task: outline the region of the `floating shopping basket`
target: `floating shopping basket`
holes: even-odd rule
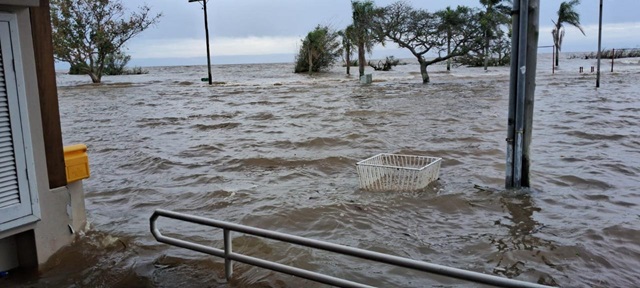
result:
[[[442,158],[421,156],[390,154],[386,153],[382,153],[361,161],[356,164],[359,178],[360,188],[365,190],[380,191],[406,191],[419,190],[425,188],[432,182],[438,179],[441,162]]]

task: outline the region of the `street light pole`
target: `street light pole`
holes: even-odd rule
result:
[[[597,73],[596,88],[600,88],[600,78],[601,52],[602,54],[601,48],[602,28],[602,16],[603,4],[603,0],[600,0],[599,13],[599,27],[598,42],[597,63]]]
[[[207,8],[207,4],[208,0],[189,0],[190,4],[192,2],[202,2],[204,13],[205,30],[206,36],[207,57],[208,73],[208,81],[209,85],[212,85],[212,79],[211,66],[210,53],[209,36],[208,25]]]

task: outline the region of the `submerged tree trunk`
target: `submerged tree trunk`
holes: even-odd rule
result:
[[[349,75],[350,75],[350,70],[351,62],[350,57],[351,51],[348,49],[347,48],[345,59],[346,57],[346,74]]]
[[[490,40],[489,33],[487,33],[485,37],[485,41],[484,54],[484,70],[486,71],[488,68],[490,45]]]
[[[447,55],[450,55],[451,53],[451,40],[452,36],[451,35],[451,31],[447,31]],[[447,61],[447,71],[450,71],[451,67],[451,59],[450,57]]]
[[[89,64],[85,71],[90,77],[92,81],[92,83],[96,84],[97,83],[101,83],[101,75],[100,71],[96,71],[94,64],[94,59],[93,57],[89,57]]]
[[[88,73],[88,74],[90,77],[92,81],[92,83],[97,84],[97,83],[101,83],[101,77],[95,73],[91,72]]]
[[[365,58],[365,43],[362,41],[361,40],[358,44],[358,55],[359,73],[359,77],[364,76],[365,66],[366,59]]]
[[[559,18],[556,23],[554,33],[552,32],[553,34],[554,40],[555,58],[555,67],[559,66],[559,57],[561,37],[561,26],[558,24],[562,24]]]
[[[308,71],[309,69],[308,73],[311,74],[312,74],[313,68],[313,63],[312,50],[310,49],[308,53],[308,58],[309,66]]]
[[[423,84],[425,84],[429,83],[429,76],[427,70],[427,63],[423,60],[421,60],[419,61],[420,65],[420,70],[423,82]]]

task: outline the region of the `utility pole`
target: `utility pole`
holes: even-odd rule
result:
[[[599,9],[599,23],[598,42],[597,63],[597,71],[596,88],[600,88],[600,77],[601,53],[602,53],[601,49],[602,29],[602,18],[603,4],[603,0],[600,0]]]
[[[533,111],[535,84],[535,79],[538,44],[539,26],[539,0],[515,0],[512,12],[512,23],[513,27],[512,42],[511,73],[510,78],[508,127],[507,136],[506,175],[505,188],[510,189],[517,189],[530,186],[529,170],[530,166],[530,148],[532,133]]]
[[[600,88],[600,58],[602,58],[602,0],[600,0],[600,18],[598,26],[598,72],[598,76],[596,76],[596,88]]]
[[[209,36],[208,25],[207,8],[207,4],[208,0],[189,0],[189,3],[194,2],[202,2],[204,13],[204,20],[205,26],[206,40],[207,54],[208,76],[208,81],[209,85],[212,85],[212,79],[211,66],[210,53]]]

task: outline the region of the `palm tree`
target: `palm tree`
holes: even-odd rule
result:
[[[318,25],[314,30],[308,33],[306,37],[302,41],[302,46],[296,58],[296,65],[294,71],[295,73],[306,72],[310,73],[319,71],[332,65],[335,61],[342,53],[341,45],[338,33],[325,26]]]
[[[502,3],[505,2],[509,3],[512,1],[502,0],[480,0],[480,3],[486,8],[481,15],[481,24],[483,28],[484,42],[484,70],[487,70],[490,53],[491,39],[496,38],[500,33],[500,24],[509,24],[511,9],[506,5]]]
[[[552,34],[556,51],[555,57],[555,65],[558,66],[559,64],[559,53],[561,49],[562,41],[565,33],[563,24],[568,24],[573,26],[577,28],[586,36],[584,31],[580,24],[580,15],[574,10],[576,5],[580,5],[580,0],[573,0],[567,1],[561,3],[558,11],[558,17],[557,21],[552,21],[556,27],[552,30]]]
[[[359,76],[363,76],[366,62],[365,53],[371,53],[373,46],[376,42],[376,38],[371,28],[371,26],[376,10],[373,2],[369,0],[359,1],[352,1],[352,2],[353,34],[356,45],[358,49]]]
[[[346,75],[350,75],[351,58],[352,52],[355,48],[354,41],[354,25],[349,25],[344,30],[337,32],[342,38],[342,48],[345,54],[346,70]]]
[[[436,12],[436,14],[441,20],[441,24],[444,28],[446,33],[447,49],[447,55],[451,55],[451,43],[453,36],[453,31],[460,28],[467,21],[464,17],[469,10],[469,8],[462,6],[458,6],[454,11],[449,5],[446,9]],[[450,71],[451,65],[451,57],[447,61],[447,71]]]

